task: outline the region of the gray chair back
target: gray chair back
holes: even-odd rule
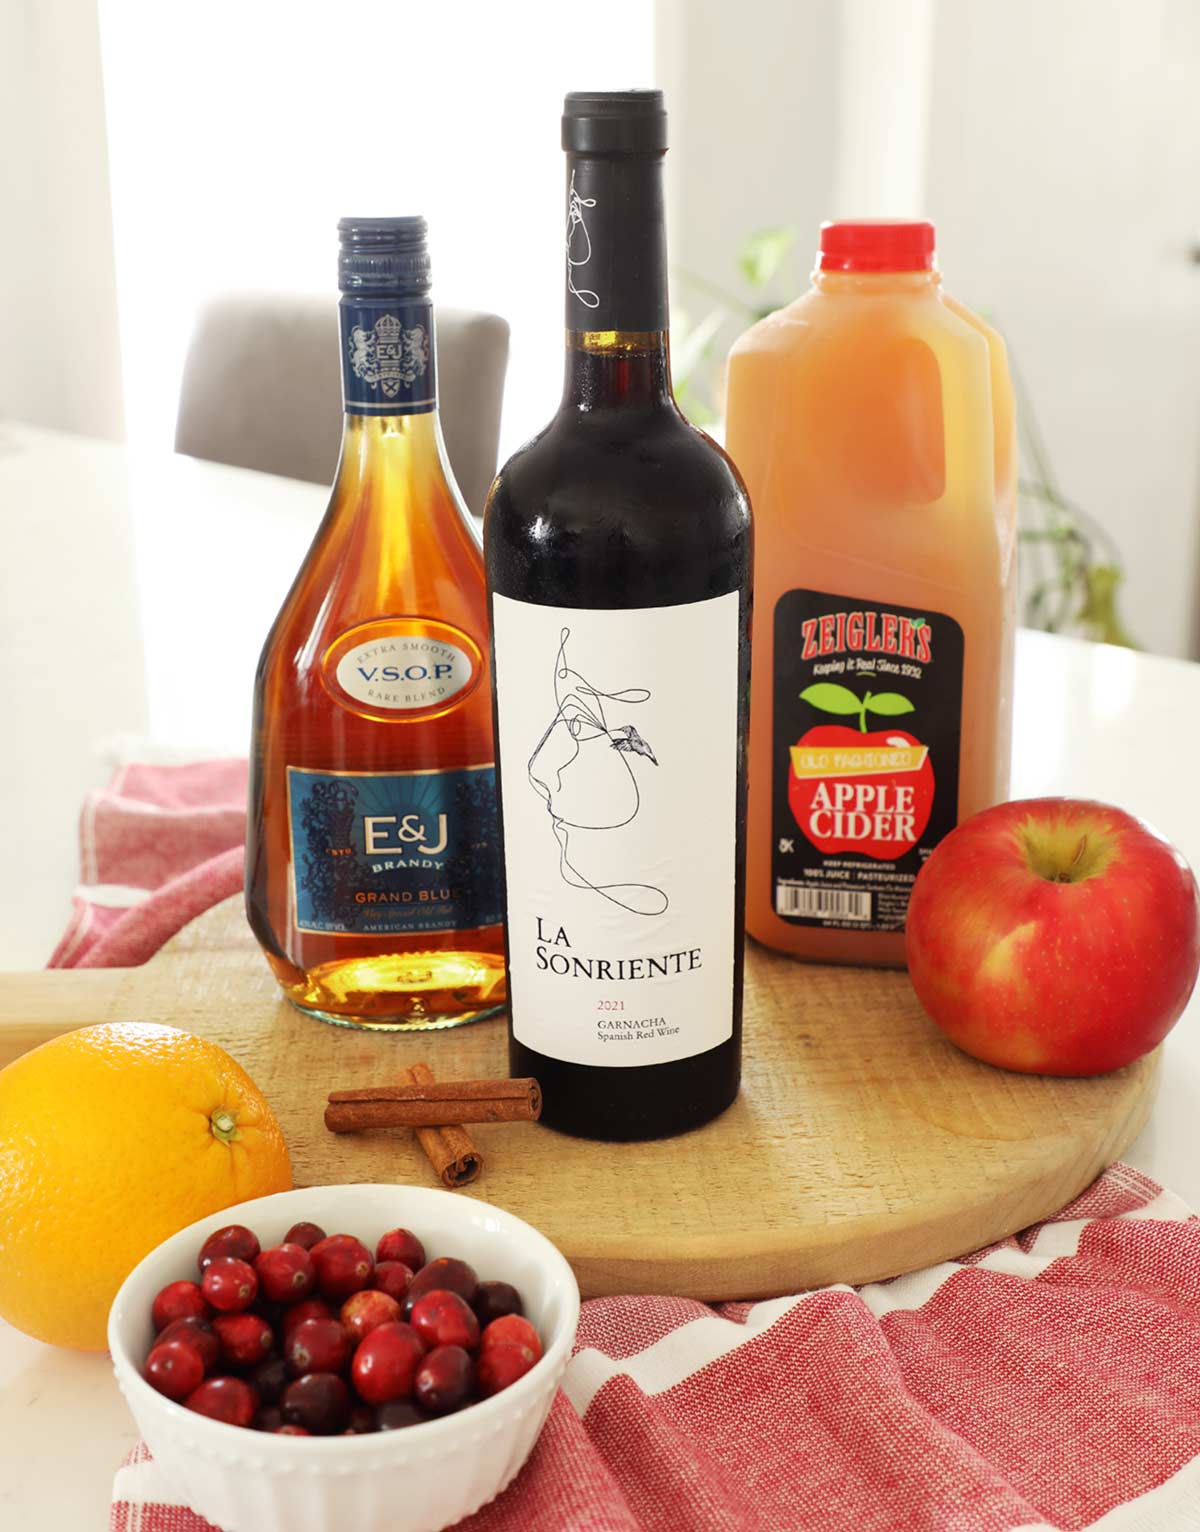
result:
[[[340,446],[342,413],[337,309],[327,296],[246,293],[225,295],[210,302],[199,315],[183,371],[175,441],[177,452],[288,477],[331,484]],[[495,470],[509,335],[507,322],[490,313],[438,308],[437,317],[439,411],[449,459],[463,497],[472,513],[481,515]]]

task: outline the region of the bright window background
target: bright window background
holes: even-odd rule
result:
[[[212,0],[201,8],[101,0],[100,11],[128,433],[133,444],[171,447],[182,363],[197,308],[210,294],[233,289],[309,290],[336,296],[336,219],[345,214],[424,213],[430,221],[436,302],[497,312],[509,321],[513,333],[500,456],[541,426],[555,406],[561,383],[562,160],[558,127],[564,91],[649,84],[653,78],[653,0],[607,0],[602,12],[543,0],[515,3],[355,4]]]

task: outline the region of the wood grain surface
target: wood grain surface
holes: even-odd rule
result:
[[[711,1299],[768,1296],[833,1282],[858,1283],[899,1274],[987,1244],[1047,1215],[1073,1196],[1129,1145],[1148,1117],[1157,1082],[1158,1054],[1109,1076],[1081,1081],[1009,1074],[975,1062],[952,1047],[923,1016],[903,973],[802,965],[749,944],[744,1083],[738,1102],[717,1122],[673,1140],[646,1144],[600,1144],[569,1138],[535,1124],[472,1126],[487,1169],[466,1192],[507,1208],[542,1229],[570,1259],[585,1295],[644,1291]],[[245,924],[240,899],[231,899],[196,920],[142,969],[0,974],[0,1064],[61,1031],[102,1020],[147,1020],[176,1025],[218,1042],[238,1059],[271,1099],[289,1141],[297,1184],[376,1181],[432,1183],[432,1172],[407,1129],[333,1136],[322,1125],[324,1098],[334,1088],[388,1083],[400,1067],[424,1058],[440,1079],[507,1075],[505,1022],[501,1018],[438,1034],[373,1034],[334,1027],[306,1017],[284,1002]]]

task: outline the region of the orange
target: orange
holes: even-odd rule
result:
[[[244,1200],[291,1188],[290,1158],[278,1123],[262,1094],[235,1060],[216,1045],[174,1028],[144,1023],[112,1023],[79,1029],[36,1048],[0,1070],[0,1315],[26,1333],[53,1344],[103,1351],[108,1310],[122,1280],[142,1257],[165,1238],[203,1216]]]

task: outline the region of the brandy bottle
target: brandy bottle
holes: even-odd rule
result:
[[[419,217],[341,220],[340,318],[345,420],[341,455],[327,512],[264,646],[256,677],[246,868],[248,920],[286,997],[300,1009],[329,1022],[405,1031],[448,1027],[492,1013],[505,999],[486,595],[480,542],[448,466],[437,415],[435,345],[425,221]]]

